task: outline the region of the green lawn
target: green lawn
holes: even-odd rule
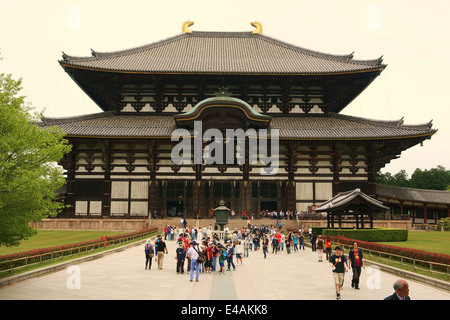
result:
[[[13,253],[29,251],[30,250],[49,247],[80,242],[98,239],[102,237],[127,233],[122,231],[118,232],[106,231],[60,231],[38,230],[38,234],[22,242],[18,247],[8,247],[0,246],[0,255],[4,255]]]
[[[408,240],[405,242],[379,242],[383,244],[425,251],[442,254],[450,255],[450,232],[446,231],[445,232],[437,231],[408,231]]]

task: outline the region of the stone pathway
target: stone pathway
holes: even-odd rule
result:
[[[299,251],[288,254],[284,250],[273,255],[270,250],[265,260],[262,251],[251,251],[242,265],[236,265],[236,271],[227,271],[224,276],[218,272],[200,274],[200,282],[190,282],[188,274],[176,275],[175,241],[170,241],[168,245],[169,254],[165,256],[163,269],[159,271],[154,261],[151,270],[144,270],[145,258],[143,244],[93,260],[84,262],[61,271],[0,288],[0,300],[7,300],[170,300],[335,300],[335,292],[331,270],[327,262],[318,262],[317,253],[308,248],[304,251]],[[397,277],[370,267],[362,271],[359,291],[350,287],[351,271],[345,275],[344,289],[341,293],[341,300],[381,300],[394,292],[392,286]],[[450,293],[412,280],[407,280],[410,285],[410,296],[412,300],[450,300]]]

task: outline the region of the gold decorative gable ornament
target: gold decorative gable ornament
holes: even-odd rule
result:
[[[193,31],[188,28],[194,24],[194,22],[192,21],[185,21],[182,25],[182,32],[185,33],[193,33],[191,32]]]
[[[249,23],[254,27],[257,28],[251,33],[256,34],[261,34],[263,32],[263,28],[262,23],[261,23],[257,21]]]

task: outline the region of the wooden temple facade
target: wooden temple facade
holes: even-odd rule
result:
[[[141,47],[115,52],[104,53],[93,51],[90,57],[74,57],[64,54],[60,64],[74,81],[101,109],[100,113],[64,118],[43,118],[39,125],[43,128],[56,125],[64,131],[73,149],[61,162],[67,177],[66,203],[70,205],[62,215],[66,217],[140,217],[155,212],[176,215],[182,211],[187,217],[207,217],[222,199],[237,212],[258,213],[263,210],[305,210],[314,203],[324,202],[341,192],[358,188],[371,197],[375,195],[375,174],[390,161],[398,157],[401,152],[430,138],[435,132],[430,123],[406,126],[402,121],[383,121],[350,116],[339,113],[386,68],[381,59],[355,60],[352,54],[340,56],[316,52],[282,42],[262,34],[260,27],[248,32],[215,32],[193,31],[186,26],[181,34]],[[279,146],[276,175],[261,175],[262,163],[173,163],[171,151],[179,142],[172,139],[173,130],[186,129],[194,138],[193,125],[195,121],[201,122],[203,132],[213,128],[223,132],[229,129],[279,130]],[[200,148],[205,149],[211,142],[203,140]],[[244,148],[247,159],[250,151],[247,143]]]

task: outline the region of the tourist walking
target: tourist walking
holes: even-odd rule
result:
[[[336,292],[336,299],[340,299],[340,290],[341,292],[345,272],[348,272],[348,266],[347,261],[344,255],[343,256],[343,251],[338,245],[335,249],[335,254],[332,255],[329,260],[330,265],[332,269],[332,273],[333,275]]]
[[[332,241],[330,237],[330,236],[327,235],[327,237],[325,241],[325,246],[326,258],[327,262],[331,256],[332,246]]]
[[[166,230],[167,238],[168,241],[171,241],[172,229],[173,228],[169,225],[168,225]]]
[[[290,254],[291,252],[291,237],[289,236],[285,238],[285,242],[286,250],[287,254]]]
[[[148,270],[150,270],[151,269],[152,261],[154,254],[154,249],[153,244],[152,244],[150,239],[147,239],[145,246],[145,254],[146,260],[145,264],[145,268],[146,270],[148,265]]]
[[[272,253],[273,253],[277,254],[278,250],[278,240],[276,236],[273,236],[272,241]]]
[[[184,246],[184,242],[182,241],[180,241],[177,249],[176,250],[176,261],[177,259],[176,272],[178,274],[184,274],[184,263],[186,256],[186,252],[187,252]]]
[[[212,252],[211,267],[211,271],[215,272],[216,270],[218,254],[219,249],[217,245],[215,240],[213,240],[212,243]]]
[[[363,258],[363,254],[362,250],[358,248],[358,244],[355,240],[353,243],[353,249],[351,249],[349,253],[350,267],[352,269],[352,273],[353,273],[351,286],[356,289],[359,290],[359,283],[361,272],[361,268],[365,268],[365,263]]]
[[[269,241],[266,234],[265,236],[264,234],[264,237],[262,243],[264,258],[265,260],[266,258],[266,257],[268,250]]]
[[[219,245],[219,250],[217,255],[218,255],[220,270],[222,274],[225,274],[225,261],[227,257],[227,252],[225,248],[221,245]]]
[[[208,246],[207,244],[206,251],[206,255],[205,268],[205,272],[207,273],[211,273],[212,267],[213,249],[213,242],[210,242]]]
[[[196,270],[196,282],[198,282],[199,281],[200,267],[197,261],[199,257],[199,252],[200,250],[197,245],[196,241],[192,241],[192,245],[187,251],[186,256],[189,257],[190,261],[191,261],[190,266],[190,282],[194,281],[193,280],[194,270]]]
[[[163,242],[162,237],[159,233],[157,236],[157,239],[155,243],[155,251],[157,255],[158,256],[154,259],[157,261],[159,270],[162,270],[164,258],[165,253],[166,254],[168,254],[168,250],[166,245],[164,241]]]
[[[318,255],[318,261],[321,262],[322,262],[324,246],[324,241],[322,239],[321,235],[319,235],[317,240],[316,243],[316,248]]]
[[[227,252],[227,271],[230,271],[230,267],[233,266],[233,271],[237,270],[236,269],[236,268],[233,261],[233,257],[235,253],[235,249],[231,241],[228,241]]]
[[[236,263],[238,265],[240,261],[241,266],[243,263],[242,255],[243,251],[242,245],[240,241],[237,241],[235,245]]]
[[[313,232],[310,238],[310,240],[312,248],[312,252],[316,252],[317,247],[316,249],[316,247],[317,235]]]
[[[279,250],[284,251],[285,241],[285,236],[283,232],[282,232],[278,235],[280,235],[278,239],[279,241]]]
[[[299,237],[299,249],[301,249],[305,250],[304,241],[304,231],[302,230],[300,230]]]
[[[243,245],[243,249],[244,253],[243,251],[244,258],[249,256],[248,251],[249,253],[249,248],[250,244],[249,239],[247,236],[244,240]]]
[[[294,252],[297,251],[298,251],[298,242],[299,238],[297,233],[294,233],[292,240],[293,238],[293,248]]]

